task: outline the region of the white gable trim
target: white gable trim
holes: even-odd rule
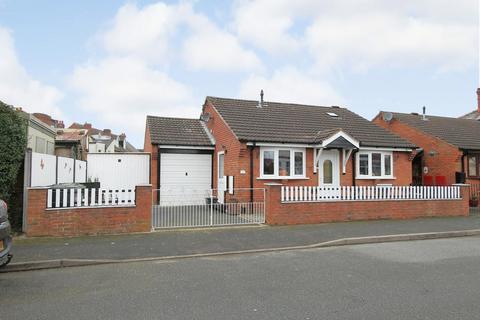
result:
[[[325,148],[329,146],[328,145],[337,139],[337,138],[342,137],[345,139],[357,148],[359,148],[359,141],[355,139],[348,134],[342,130],[339,130],[339,131],[332,135],[328,138],[323,141],[322,142],[321,147]]]

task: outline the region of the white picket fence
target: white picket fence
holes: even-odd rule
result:
[[[390,200],[454,200],[461,199],[461,192],[459,186],[353,186],[331,187],[292,186],[281,186],[281,202],[307,202],[330,201],[367,201]]]
[[[70,188],[66,189],[48,189],[47,194],[47,208],[61,208],[84,207],[99,207],[112,206],[116,207],[121,206],[131,206],[135,205],[135,189],[103,189]]]

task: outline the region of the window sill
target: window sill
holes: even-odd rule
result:
[[[354,178],[357,180],[395,180],[396,178],[397,177],[389,176],[358,176]]]
[[[258,177],[255,179],[260,180],[308,180],[311,178],[307,177],[303,176],[304,177],[289,177],[275,176],[267,177],[261,176],[263,177]]]

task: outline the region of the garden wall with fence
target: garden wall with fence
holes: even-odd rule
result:
[[[151,198],[152,194],[151,185],[139,185],[134,190],[128,189],[107,190],[103,189],[63,189],[41,188],[28,188],[27,200],[26,235],[31,236],[74,236],[100,234],[108,234],[142,232],[147,232],[151,230]]]
[[[365,187],[289,187],[278,184],[267,184],[265,208],[266,223],[272,225],[308,224],[345,221],[387,219],[408,219],[424,217],[467,216],[469,212],[469,187],[464,185],[435,187],[387,186]]]

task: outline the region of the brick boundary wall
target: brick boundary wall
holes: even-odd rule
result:
[[[280,199],[281,195],[281,184],[274,185],[266,185],[266,195],[265,212],[266,224],[274,225],[313,224],[320,223],[365,220],[394,219],[409,219],[427,217],[469,216],[469,205],[468,186],[461,187],[462,200],[403,200],[381,201],[347,201],[325,202],[304,202],[282,203]]]
[[[92,207],[78,208],[46,209],[47,199],[47,189],[43,188],[32,188],[28,189],[27,222],[26,234],[29,236],[72,236],[125,233],[142,232],[147,232],[151,231],[151,219],[152,189],[151,185],[136,186],[136,201],[134,206],[114,207]]]

